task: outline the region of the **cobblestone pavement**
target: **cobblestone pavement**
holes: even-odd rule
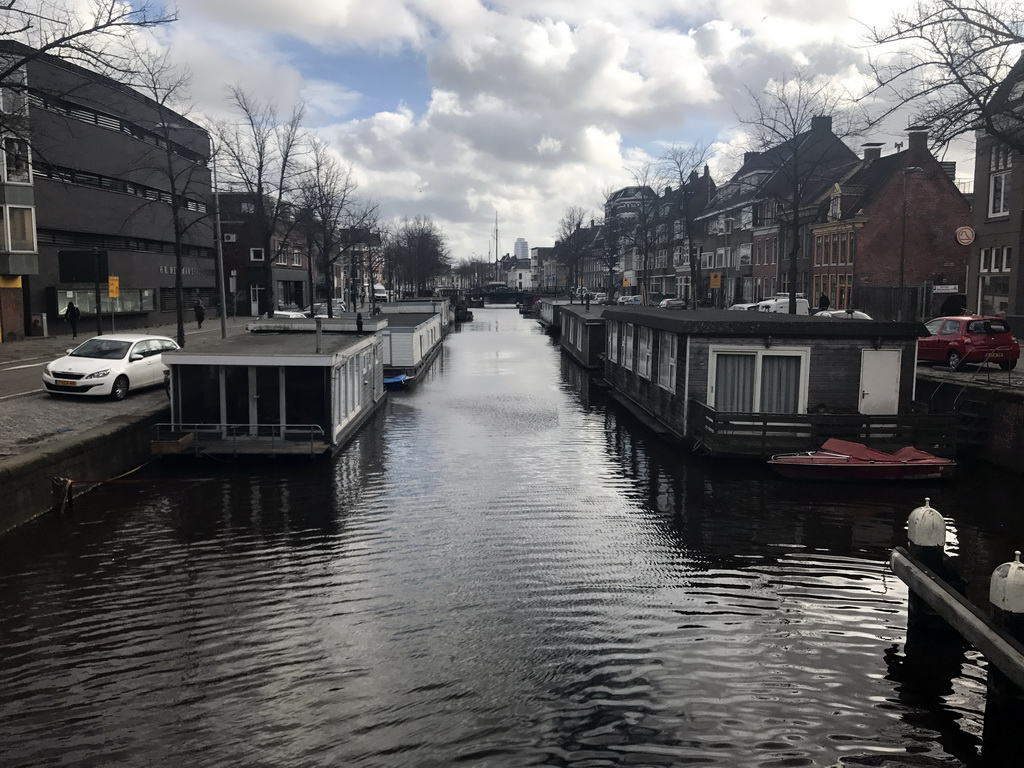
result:
[[[40,445],[50,445],[60,441],[71,441],[92,428],[101,426],[112,418],[128,415],[144,416],[167,405],[167,397],[163,387],[132,393],[123,401],[117,402],[103,398],[74,396],[54,397],[41,391],[25,396],[0,399],[0,461]],[[79,339],[73,340],[68,334],[45,337],[36,337],[0,344],[0,366],[28,361],[55,359],[68,349],[95,335],[80,328]],[[187,324],[186,339],[188,346],[220,341],[220,328],[218,318],[209,318],[200,332],[193,321]],[[144,333],[175,337],[176,325],[171,325],[125,330],[124,333]],[[244,332],[246,318],[228,320],[228,335]]]
[[[42,393],[0,401],[0,461],[40,445],[53,445],[61,441],[70,441],[95,427],[101,426],[112,418],[126,416],[143,416],[168,405],[167,397],[163,387],[130,394],[121,402],[94,397],[55,397]]]

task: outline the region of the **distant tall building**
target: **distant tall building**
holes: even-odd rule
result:
[[[529,259],[530,255],[528,243],[525,239],[520,237],[516,239],[514,246],[514,255],[519,259]]]

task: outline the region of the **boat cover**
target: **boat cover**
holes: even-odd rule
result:
[[[822,446],[821,450],[842,454],[861,461],[891,462],[899,459],[892,454],[872,448],[856,442],[837,439],[828,439]],[[930,454],[925,454],[912,447],[908,450],[924,455],[908,456],[902,456],[898,458],[908,459],[932,458]],[[901,452],[909,449],[904,447]]]

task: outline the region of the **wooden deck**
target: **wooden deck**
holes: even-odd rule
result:
[[[827,438],[852,440],[885,450],[911,445],[941,456],[953,456],[956,451],[955,415],[918,413],[878,416],[855,414],[795,414],[721,413],[699,401],[690,400],[690,429],[696,448],[708,454],[768,458],[774,454],[817,450]]]

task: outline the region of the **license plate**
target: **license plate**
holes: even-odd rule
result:
[[[994,352],[996,353],[992,353],[989,357],[991,359],[998,359],[1004,357],[1004,353],[998,352]]]
[[[76,382],[72,380],[67,380],[55,379],[55,384],[59,386],[76,387]]]

